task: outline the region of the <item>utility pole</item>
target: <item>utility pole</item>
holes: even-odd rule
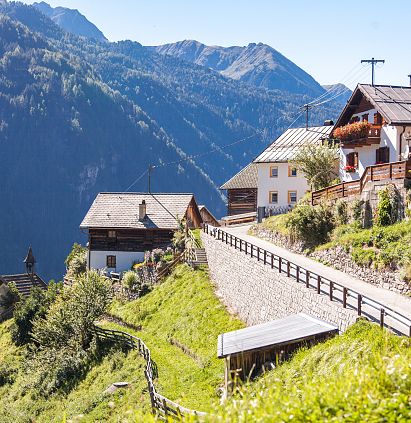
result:
[[[153,169],[153,166],[150,164],[149,163],[148,170],[148,193],[151,193],[151,173]]]
[[[372,70],[372,86],[374,86],[374,79],[375,71],[374,69],[376,64],[379,63],[385,63],[385,60],[380,59],[376,59],[372,58],[373,59],[367,59],[361,60],[361,63],[366,63],[371,64]]]
[[[302,110],[303,108],[306,112],[306,129],[308,129],[309,117],[309,111],[313,106],[309,104],[306,104],[302,106]]]

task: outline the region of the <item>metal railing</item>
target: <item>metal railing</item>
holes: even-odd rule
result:
[[[314,290],[320,295],[327,295],[330,301],[334,301],[340,303],[343,307],[357,312],[358,316],[364,316],[370,320],[378,323],[381,327],[385,327],[397,334],[411,337],[411,319],[389,307],[339,283],[333,281],[294,263],[287,259],[233,235],[221,229],[204,224],[203,231],[207,234],[235,249],[260,261],[281,273],[285,273],[289,277],[304,285],[308,289]]]
[[[146,364],[144,372],[147,382],[153,414],[158,416],[162,421],[169,421],[170,419],[181,420],[184,415],[191,415],[199,417],[205,416],[206,413],[186,408],[157,393],[153,380],[158,377],[158,371],[157,366],[151,357],[151,352],[144,342],[139,338],[125,332],[114,330],[105,329],[95,326],[94,331],[98,338],[121,344],[138,351],[141,356],[145,359]]]

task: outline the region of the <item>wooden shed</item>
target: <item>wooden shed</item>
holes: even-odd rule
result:
[[[256,212],[257,208],[257,166],[253,163],[251,163],[244,168],[221,186],[220,190],[227,190],[227,212],[228,216]]]
[[[304,346],[311,346],[338,334],[338,327],[304,313],[295,315],[219,335],[218,340],[218,358],[225,358],[225,382],[226,388],[233,378],[237,377],[243,380],[258,375],[262,370],[285,360],[295,351]]]

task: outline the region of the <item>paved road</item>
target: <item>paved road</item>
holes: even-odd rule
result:
[[[291,252],[270,242],[261,239],[247,234],[248,231],[252,225],[241,225],[243,226],[226,227],[222,229],[229,233],[288,260],[321,276],[322,277],[338,283],[394,310],[411,319],[411,298],[402,295],[392,291],[377,287],[349,275],[345,273],[324,265],[305,256]],[[409,333],[408,322],[400,327],[388,317],[386,317],[386,322],[394,327],[404,333]],[[377,312],[371,307],[366,306],[362,309],[375,317],[379,317]],[[336,292],[337,297],[340,295]]]

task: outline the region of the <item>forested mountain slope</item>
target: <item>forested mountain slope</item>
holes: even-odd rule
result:
[[[159,166],[153,171],[152,186],[155,191],[194,192],[199,202],[207,204],[218,216],[226,211],[218,186],[252,159],[290,124],[300,112],[299,107],[313,97],[309,94],[292,94],[277,90],[258,89],[242,82],[227,78],[212,70],[170,56],[158,54],[134,42],[104,43],[67,33],[33,7],[13,2],[0,6],[0,153],[2,185],[1,195],[2,203],[8,205],[0,210],[0,217],[3,223],[1,237],[8,250],[0,256],[0,274],[19,271],[28,245],[32,244],[39,263],[39,272],[46,277],[61,277],[64,257],[74,240],[81,240],[78,225],[98,191],[123,191],[143,173],[149,164]],[[329,103],[311,113],[310,123],[319,123],[338,114],[338,105]],[[138,191],[146,190],[146,176],[131,188]]]

